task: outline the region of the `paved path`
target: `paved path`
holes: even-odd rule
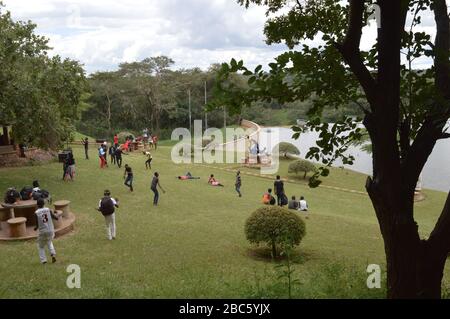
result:
[[[365,192],[355,190],[344,188],[334,186],[324,185],[320,184],[319,187],[322,188],[330,189],[344,192],[362,195],[367,196],[367,193]],[[214,169],[219,170],[235,173],[239,168],[220,167],[216,166],[208,165],[204,164],[192,163],[192,165],[206,167]],[[250,176],[257,177],[269,180],[274,180],[276,176],[272,175],[265,175],[254,173],[243,171],[241,171],[241,174]],[[284,183],[285,182],[306,186],[309,184],[305,183],[299,182],[297,180],[289,179],[283,179]]]

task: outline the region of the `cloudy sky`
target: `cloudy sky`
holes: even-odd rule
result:
[[[228,62],[231,58],[242,59],[250,66],[267,65],[276,56],[287,49],[284,45],[267,46],[264,41],[263,28],[266,17],[264,8],[254,6],[247,10],[237,4],[235,0],[38,0],[3,0],[8,10],[12,12],[14,19],[21,20],[31,20],[38,25],[38,33],[48,37],[55,53],[81,61],[89,73],[99,70],[114,70],[120,62],[140,60],[148,56],[167,55],[176,61],[176,68],[200,67],[205,70],[211,63]],[[362,47],[369,47],[376,32],[376,24],[365,29]],[[425,27],[432,24],[432,16],[428,15]],[[417,61],[421,65],[430,63],[426,61]]]

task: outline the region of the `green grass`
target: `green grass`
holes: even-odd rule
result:
[[[78,142],[85,139],[86,137],[91,141],[95,141],[95,139],[91,137],[86,135],[79,132],[74,132],[73,136],[73,140],[76,142]]]
[[[51,191],[54,199],[69,199],[77,218],[74,233],[54,241],[59,261],[53,265],[40,266],[35,241],[0,244],[0,298],[199,298],[287,298],[287,290],[274,267],[276,263],[261,257],[266,251],[251,246],[245,239],[244,224],[247,217],[261,205],[261,197],[265,190],[273,185],[272,180],[243,174],[243,198],[238,198],[234,190],[234,172],[192,164],[174,165],[170,159],[170,147],[161,147],[153,153],[153,171],[145,171],[145,156],[139,153],[124,156],[124,161],[133,167],[135,174],[135,192],[131,194],[123,184],[123,171],[114,166],[100,171],[95,149],[91,149],[91,161],[84,160],[82,147],[74,147],[77,170],[75,183],[61,182],[62,164],[54,163],[43,166],[5,169],[0,169],[0,191],[12,186],[20,188],[38,178],[42,187]],[[295,277],[300,279],[301,285],[295,287],[293,293],[294,298],[383,298],[385,290],[368,290],[365,285],[367,276],[366,271],[367,264],[385,265],[383,244],[372,206],[367,196],[324,188],[309,189],[301,179],[295,183],[286,183],[287,194],[307,197],[311,210],[310,219],[305,220],[307,235],[295,252]],[[121,206],[116,215],[118,239],[110,243],[106,238],[103,217],[94,209],[106,187],[119,199]],[[429,234],[445,200],[445,194],[426,190],[427,200],[417,204],[416,214],[423,237]],[[354,172],[335,169],[323,185],[363,190],[365,176]],[[168,193],[161,195],[160,206],[153,208],[150,181],[154,169],[161,173],[161,183]],[[81,268],[81,289],[70,290],[66,286],[66,266],[77,263]],[[226,188],[209,187],[206,182],[208,174],[214,174]],[[175,177],[189,171],[202,179],[191,181],[179,181]],[[280,175],[287,176],[287,162],[282,161]],[[445,284],[448,288],[450,268],[446,267]],[[237,169],[236,165],[213,165]]]

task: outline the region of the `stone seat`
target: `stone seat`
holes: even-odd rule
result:
[[[10,232],[10,237],[14,238],[25,237],[26,235],[26,222],[28,220],[24,217],[19,217],[17,218],[13,218],[8,220],[7,222],[9,226]]]
[[[61,228],[63,224],[63,212],[61,210],[57,210],[56,209],[55,214],[58,218],[58,220],[53,220],[53,222],[55,230]]]
[[[54,202],[55,210],[58,211],[58,210],[63,212],[63,215],[61,215],[65,218],[68,218],[69,216],[70,211],[69,204],[70,206],[70,201],[66,200],[61,200]]]

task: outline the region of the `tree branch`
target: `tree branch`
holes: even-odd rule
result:
[[[349,25],[346,36],[343,43],[335,43],[335,46],[351,69],[363,88],[372,109],[376,98],[376,84],[374,79],[365,65],[364,65],[360,50],[359,48],[362,34],[364,12],[365,12],[365,0],[349,0],[350,5],[349,20]]]
[[[404,166],[405,170],[404,173],[405,187],[410,188],[415,187],[415,184],[426,162],[434,147],[437,140],[450,137],[450,135],[443,131],[450,113],[450,108],[447,106],[450,99],[450,63],[449,59],[450,55],[450,19],[447,12],[446,0],[434,0],[432,7],[435,15],[436,24],[435,63],[435,83],[438,96],[435,100],[433,106],[419,131],[415,140],[408,153]]]
[[[446,101],[450,100],[450,60],[449,62],[450,54],[450,19],[447,10],[446,0],[434,0],[432,6],[435,16],[436,26],[435,55],[435,67],[436,71],[435,78],[436,86],[442,96]]]

